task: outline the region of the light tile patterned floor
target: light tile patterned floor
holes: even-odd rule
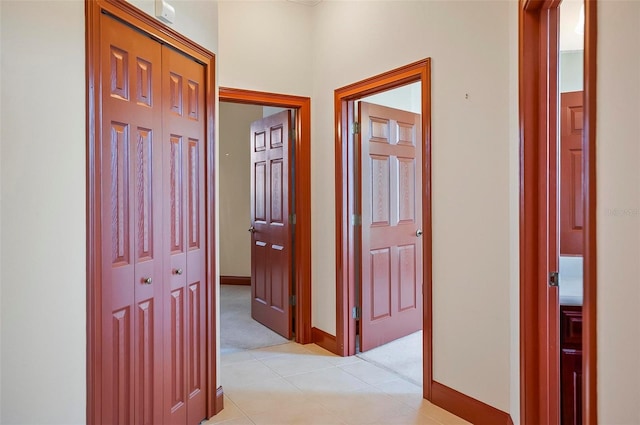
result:
[[[431,424],[438,425],[469,424],[463,420],[423,399],[421,388],[397,375],[356,357],[339,357],[313,344],[305,345],[288,343],[280,345],[225,354],[221,358],[221,382],[225,393],[224,410],[205,424],[242,425],[352,425],[414,425]]]

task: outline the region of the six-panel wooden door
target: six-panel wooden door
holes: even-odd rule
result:
[[[361,286],[360,351],[366,351],[422,329],[422,185],[422,148],[420,115],[409,112],[359,101],[361,193],[362,229],[361,240]]]
[[[583,149],[582,145],[583,123],[583,91],[562,93],[561,98],[560,125],[561,125],[560,152],[560,255],[583,255],[583,219],[584,215],[583,202],[583,184],[582,180],[583,172]]]
[[[102,279],[99,291],[102,300],[100,369],[101,417],[103,424],[196,424],[206,417],[205,404],[205,326],[204,197],[204,66],[106,15],[101,16],[101,141],[99,146],[101,161],[101,242]]]
[[[291,240],[289,220],[289,178],[288,157],[291,122],[291,112],[287,110],[256,121],[251,126],[251,195],[252,269],[252,291],[251,312],[254,319],[288,339],[292,337],[291,308],[289,301],[291,293],[290,266],[290,248]]]

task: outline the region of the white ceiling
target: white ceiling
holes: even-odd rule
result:
[[[583,34],[578,34],[575,30],[579,20],[580,10],[584,0],[563,0],[560,6],[560,51],[568,51],[583,50],[584,42]]]

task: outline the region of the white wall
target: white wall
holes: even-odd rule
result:
[[[313,269],[314,325],[330,333],[335,332],[335,255],[334,186],[326,184],[326,176],[334,176],[333,89],[426,57],[432,57],[432,124],[433,240],[434,378],[444,384],[505,411],[510,410],[510,349],[511,345],[510,276],[510,204],[518,201],[510,198],[510,157],[512,153],[510,135],[511,99],[518,94],[509,90],[510,69],[517,66],[517,53],[509,43],[509,19],[518,20],[515,11],[507,2],[324,2],[316,6],[314,74],[312,147]]]
[[[2,199],[1,226],[2,336],[2,423],[61,423],[76,424],[85,422],[85,330],[86,326],[85,279],[85,103],[84,6],[83,2],[19,1],[3,1],[1,5],[2,72],[1,193]]]
[[[258,106],[221,102],[219,109],[220,119],[219,123],[220,155],[219,159],[220,189],[219,193],[220,247],[220,276],[251,276],[251,235],[247,230],[251,224],[250,183],[250,126],[252,122],[263,118],[263,106]]]
[[[2,305],[2,246],[1,242],[2,238],[2,193],[1,189],[2,185],[2,141],[2,69],[1,63],[2,53],[2,46],[1,25],[0,28],[0,310]],[[2,315],[0,311],[0,383],[2,382],[2,337],[1,339],[2,331]],[[0,384],[0,423],[2,423],[2,385]],[[2,6],[0,3],[0,25],[2,21]]]
[[[640,424],[640,406],[637,401],[640,389],[640,261],[640,159],[640,55],[640,2],[614,1],[602,1],[598,3],[597,148],[597,284],[598,392],[599,424]]]
[[[16,1],[2,0],[0,4],[1,75],[0,114],[0,171],[0,229],[0,285],[1,293],[0,324],[1,424],[79,424],[85,422],[86,409],[86,302],[85,129],[85,32],[84,1]],[[175,1],[177,16],[186,18],[178,28],[212,51],[217,51],[217,2]]]
[[[176,12],[175,17],[175,22],[169,25],[170,27],[214,53],[217,53],[218,47],[218,34],[217,30],[218,16],[218,10],[217,1],[213,0],[166,0],[170,5],[174,6]],[[125,0],[152,16],[155,16],[154,0]]]
[[[520,425],[520,321],[520,268],[519,258],[520,252],[519,227],[520,223],[519,204],[519,174],[520,170],[519,141],[520,130],[518,116],[519,106],[519,72],[517,65],[519,33],[518,17],[519,2],[509,2],[509,50],[510,54],[509,79],[510,102],[509,109],[509,142],[509,237],[510,241],[509,254],[509,261],[510,271],[509,275],[510,287],[509,295],[510,311],[510,406],[509,413],[515,425]]]
[[[219,86],[225,87],[239,88],[305,96],[311,95],[312,59],[313,52],[311,46],[312,20],[312,12],[314,8],[286,1],[236,1],[220,0],[219,5]]]
[[[584,51],[566,51],[559,54],[559,88],[561,93],[577,91],[583,90],[583,69]]]
[[[421,85],[419,81],[411,84],[369,96],[360,100],[367,102],[420,114],[422,113],[421,102]]]
[[[426,57],[433,57],[433,154],[434,288],[434,377],[442,383],[508,412],[519,391],[510,387],[513,377],[510,351],[514,346],[518,316],[510,304],[514,299],[514,258],[510,252],[517,234],[517,219],[510,220],[517,211],[517,198],[511,188],[518,183],[513,168],[517,161],[517,132],[512,131],[517,119],[517,91],[507,83],[517,72],[517,44],[510,42],[518,9],[508,2],[391,2],[325,1],[312,8],[284,2],[220,2],[220,85],[305,95],[312,94],[312,238],[313,326],[335,335],[335,246],[334,137],[333,94],[337,88]],[[289,43],[291,27],[312,36],[311,41],[303,36]],[[269,27],[262,23],[274,20]]]

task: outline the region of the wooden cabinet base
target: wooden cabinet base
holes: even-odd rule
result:
[[[560,310],[561,342],[561,356],[560,360],[561,368],[561,425],[577,425],[582,424],[582,306],[561,306]]]

